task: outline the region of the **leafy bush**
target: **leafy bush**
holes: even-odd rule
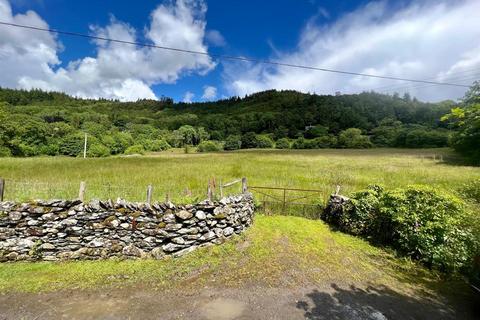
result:
[[[429,267],[433,267],[445,272],[451,272],[464,269],[468,267],[475,253],[476,245],[471,225],[464,222],[469,220],[469,215],[465,210],[461,201],[457,198],[423,186],[413,186],[386,192],[379,186],[371,186],[366,191],[355,193],[350,201],[343,204],[341,214],[332,219],[324,214],[322,218],[333,224],[341,230],[356,235],[364,236],[376,243],[380,243],[397,249],[400,253],[421,261]]]
[[[269,136],[265,135],[257,135],[256,138],[256,147],[259,148],[273,148],[274,143],[272,139]]]
[[[473,181],[465,185],[461,188],[460,192],[464,197],[475,201],[479,203],[480,203],[480,179]]]
[[[59,149],[59,153],[62,155],[72,156],[74,157],[78,156],[82,151],[83,153],[84,143],[84,135],[80,133],[76,133],[78,134],[74,134],[66,136],[60,144]]]
[[[241,137],[237,135],[229,135],[225,141],[224,148],[226,150],[237,150],[241,148],[242,146],[242,144]]]
[[[59,154],[59,147],[57,143],[51,143],[47,145],[44,145],[39,148],[40,154],[46,154],[44,155],[54,156]]]
[[[349,129],[342,131],[339,136],[339,145],[345,148],[367,148],[374,147],[370,140],[368,136],[362,135],[362,130],[355,128],[349,128]]]
[[[40,150],[35,146],[34,146],[27,144],[22,143],[18,145],[21,151],[21,155],[27,157],[35,156],[40,154]]]
[[[249,148],[255,148],[257,147],[257,143],[256,134],[253,132],[248,132],[241,136],[241,144],[242,148],[248,149]]]
[[[317,148],[332,148],[336,147],[338,143],[338,139],[333,135],[327,135],[319,137],[315,139],[314,138]]]
[[[337,146],[337,139],[335,136],[331,135],[325,135],[327,136],[318,137],[314,139],[306,139],[302,137],[301,137],[297,139],[293,142],[292,147],[294,149],[315,149],[328,148],[332,148]]]
[[[1,146],[0,144],[0,157],[8,157],[12,155],[10,149],[4,146]]]
[[[464,265],[471,257],[469,242],[473,242],[473,237],[469,230],[462,227],[461,223],[466,214],[460,200],[452,196],[440,193],[432,189],[424,187],[411,187],[404,190],[398,190],[384,194],[382,201],[381,213],[391,219],[392,225],[393,243],[396,249],[416,259],[424,261],[428,266],[435,266],[444,271],[453,271]]]
[[[104,145],[100,143],[92,143],[94,144],[90,144],[87,150],[87,156],[90,157],[105,157],[109,156],[111,152],[109,148]]]
[[[143,146],[141,145],[134,145],[127,148],[124,153],[127,155],[140,154],[144,154],[145,152],[145,150]]]
[[[306,141],[304,137],[300,137],[293,141],[291,148],[294,149],[305,149],[305,143]]]
[[[153,140],[147,139],[141,142],[145,150],[154,152],[167,150],[171,148],[171,147],[168,143],[168,142],[162,139],[160,140]]]
[[[444,147],[448,145],[449,135],[448,131],[435,130],[429,129],[417,129],[407,132],[405,140],[405,146],[411,148],[425,148]]]
[[[341,222],[343,231],[356,235],[369,235],[369,233],[373,233],[377,234],[383,223],[378,223],[381,221],[376,220],[379,214],[380,198],[383,192],[383,188],[379,186],[374,185],[369,187],[364,191],[355,193],[351,201],[351,206],[349,209],[349,214],[342,216]]]
[[[199,144],[197,148],[197,151],[200,152],[215,152],[223,150],[223,148],[221,144],[219,142],[210,140],[208,141],[204,141]]]
[[[290,147],[290,143],[288,139],[286,138],[282,138],[278,140],[277,140],[275,144],[275,148],[278,149],[289,149]]]

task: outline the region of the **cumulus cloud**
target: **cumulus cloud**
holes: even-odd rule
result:
[[[183,101],[183,102],[187,103],[191,103],[193,99],[195,96],[195,94],[189,91],[187,91],[184,96]]]
[[[212,45],[219,47],[221,47],[226,45],[226,42],[222,34],[217,30],[211,29],[213,30],[208,30],[206,33],[206,38],[208,42]]]
[[[480,74],[480,20],[475,12],[480,12],[480,0],[452,1],[426,1],[412,1],[409,5],[392,10],[392,6],[386,1],[372,2],[340,18],[331,24],[321,25],[314,19],[308,22],[302,32],[296,49],[291,52],[277,54],[271,58],[281,62],[388,76],[468,84]],[[461,88],[432,86],[362,77],[342,75],[313,71],[240,62],[238,63],[224,63],[226,84],[231,94],[242,95],[273,88],[280,89],[294,89],[305,92],[332,94],[336,92],[351,93],[374,89],[387,92],[407,92],[421,99],[433,101],[444,99],[461,97],[465,90]]]
[[[32,31],[5,27],[0,29],[0,86],[23,88],[36,88],[63,91],[76,96],[96,98],[100,97],[124,100],[135,100],[141,98],[156,98],[150,86],[160,83],[173,83],[183,75],[193,73],[205,74],[214,68],[215,64],[208,56],[185,54],[157,49],[100,41],[96,41],[97,55],[69,62],[66,67],[59,67],[58,51],[63,47],[52,34],[37,32],[32,37]],[[178,0],[160,5],[151,13],[149,25],[144,29],[144,38],[153,44],[197,51],[208,51],[204,41],[206,24],[205,20],[206,6],[203,1],[185,0]],[[106,27],[90,26],[91,33],[98,36],[129,41],[137,41],[138,33],[133,27],[112,17],[110,22]],[[48,24],[32,10],[22,14],[13,15],[8,0],[0,0],[0,20],[21,24],[32,25],[48,29]]]
[[[212,100],[216,98],[217,96],[217,88],[212,86],[205,86],[204,89],[203,96],[202,94],[202,99],[207,100]]]

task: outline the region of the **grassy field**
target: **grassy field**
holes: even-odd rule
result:
[[[77,198],[80,181],[87,181],[87,199],[96,198],[104,199],[121,197],[134,201],[141,201],[145,199],[146,186],[151,183],[154,187],[154,200],[164,200],[167,193],[175,201],[193,201],[205,197],[208,178],[214,178],[218,181],[226,182],[244,176],[248,178],[249,185],[317,189],[322,190],[320,198],[324,201],[337,185],[341,185],[343,193],[359,190],[372,183],[381,184],[391,188],[413,184],[425,184],[449,191],[454,191],[463,184],[475,179],[480,179],[480,168],[458,165],[451,161],[453,156],[448,149],[403,150],[399,149],[374,149],[368,150],[251,150],[238,152],[207,154],[184,154],[179,150],[138,157],[117,157],[90,159],[51,157],[27,158],[0,158],[0,177],[6,179],[5,200],[23,200],[43,198]],[[238,186],[228,190],[232,192],[238,192]]]
[[[56,263],[45,262],[0,264],[0,292],[31,292],[125,286],[142,286],[159,289],[178,288],[195,290],[201,286],[235,288],[256,285],[271,287],[301,287],[318,284],[342,283],[346,285],[380,285],[411,296],[439,297],[454,291],[457,300],[470,291],[462,280],[442,280],[440,276],[406,259],[401,259],[360,239],[331,230],[321,221],[294,217],[257,215],[254,225],[244,234],[220,246],[201,249],[181,259],[122,261],[91,261]],[[207,180],[212,177],[225,182],[244,176],[248,178],[249,185],[320,189],[322,201],[340,184],[344,194],[364,188],[369,184],[379,183],[391,188],[415,184],[424,184],[452,192],[474,179],[480,179],[480,168],[459,165],[454,162],[452,153],[445,149],[417,150],[376,149],[372,150],[332,150],[294,151],[254,150],[229,153],[203,154],[183,154],[180,150],[138,157],[114,157],[101,159],[41,158],[0,158],[0,177],[6,179],[5,198],[9,200],[23,200],[39,198],[76,198],[80,181],[87,181],[87,198],[110,198],[123,197],[130,200],[144,200],[146,185],[154,185],[154,200],[163,200],[168,192],[175,201],[194,201],[205,197]]]
[[[373,247],[363,240],[331,230],[322,222],[296,217],[274,216],[257,216],[254,225],[245,233],[222,245],[200,249],[185,257],[158,261],[154,260],[120,261],[94,261],[53,263],[49,262],[29,263],[0,264],[0,292],[31,292],[52,291],[66,289],[84,289],[108,286],[124,286],[137,285],[159,289],[174,289],[179,287],[185,290],[199,288],[204,286],[237,287],[259,286],[274,287],[284,287],[307,286],[327,283],[387,286],[393,290],[413,295],[427,293],[434,296],[446,292],[454,286],[460,288],[460,292],[469,293],[464,283],[456,280],[444,281],[437,275],[407,260],[399,259],[381,249]]]

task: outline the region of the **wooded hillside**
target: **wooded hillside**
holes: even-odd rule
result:
[[[72,98],[62,93],[5,89],[0,89],[0,155],[31,156],[42,154],[78,156],[82,151],[84,132],[89,135],[89,156],[98,156],[125,153],[139,153],[189,145],[200,145],[200,151],[231,150],[241,148],[327,148],[410,147],[442,147],[447,145],[450,132],[441,118],[455,106],[455,102],[425,103],[409,96],[385,95],[371,92],[351,95],[325,96],[288,91],[265,91],[241,98],[237,97],[213,102],[197,103],[174,103],[172,99],[163,97],[159,100],[140,100],[136,102],[126,102]]]

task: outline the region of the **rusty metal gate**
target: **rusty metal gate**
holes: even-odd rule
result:
[[[318,219],[324,207],[326,201],[325,190],[305,189],[277,187],[255,186],[248,186],[248,190],[257,195],[257,199],[261,204],[261,208],[258,208],[267,215],[275,214],[301,216],[304,217]]]

